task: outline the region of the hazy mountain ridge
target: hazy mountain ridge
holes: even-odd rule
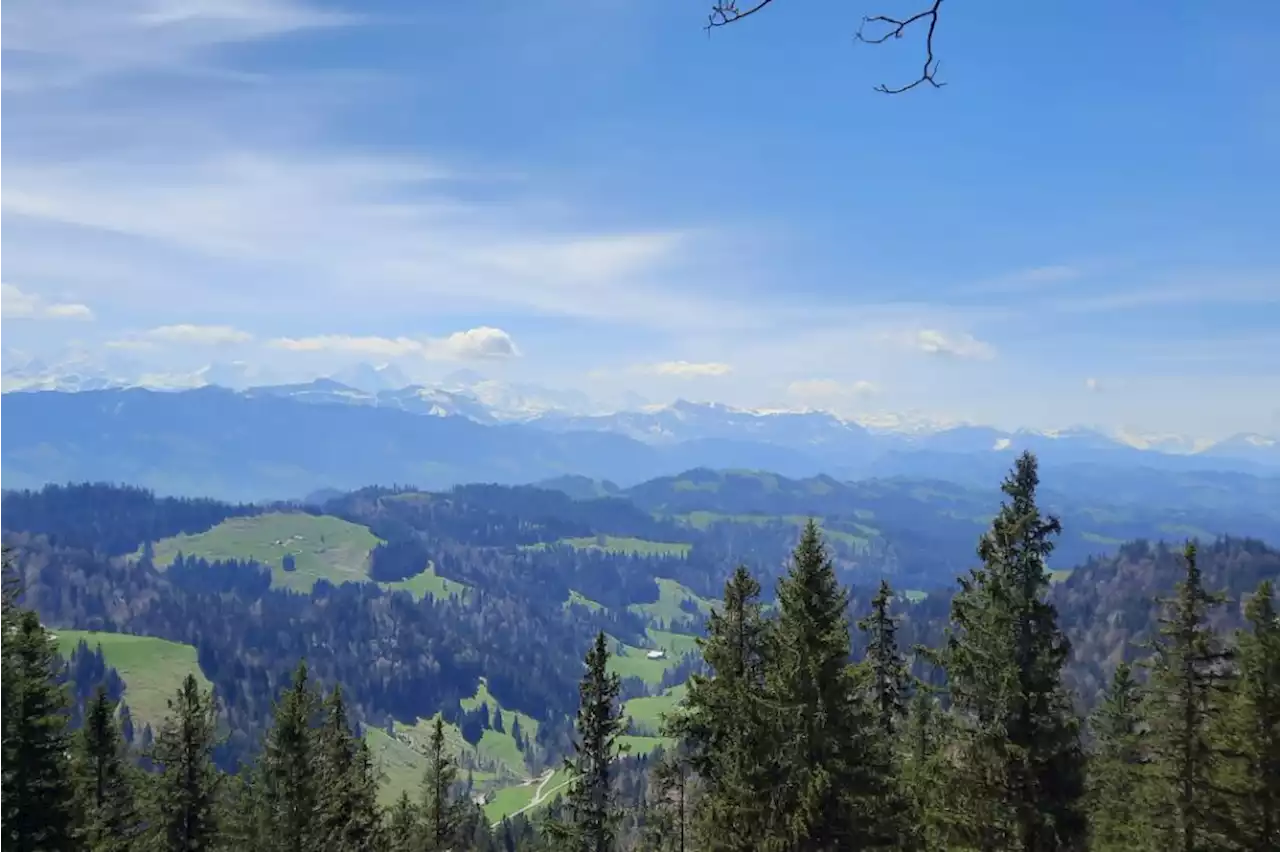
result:
[[[484,405],[464,394],[421,388],[366,393],[329,380],[294,386],[276,386],[237,392],[215,386],[171,393],[141,389],[11,393],[3,396],[8,428],[2,456],[6,485],[31,488],[49,482],[97,480],[135,483],[164,493],[205,494],[231,500],[294,499],[321,488],[355,489],[370,483],[409,483],[434,490],[466,482],[527,483],[573,474],[630,485],[696,468],[768,470],[793,479],[827,474],[841,480],[903,476],[988,487],[1003,475],[1015,450],[1037,451],[1047,472],[1071,469],[1061,480],[1079,483],[1077,489],[1102,496],[1119,487],[1160,501],[1166,492],[1159,475],[1213,471],[1270,475],[1280,469],[1212,454],[1172,455],[1120,446],[1094,433],[1073,433],[1055,438],[1028,432],[1009,435],[983,427],[964,427],[927,435],[876,434],[826,414],[760,415],[686,402],[652,414],[668,423],[694,424],[670,439],[642,441],[592,420],[596,428],[568,429],[564,418],[539,418],[518,424],[484,420]],[[1263,459],[1269,445],[1241,440]],[[1233,484],[1220,485],[1222,499],[1230,498]]]

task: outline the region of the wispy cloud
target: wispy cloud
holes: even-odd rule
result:
[[[982,341],[967,333],[948,333],[935,329],[920,329],[914,331],[891,333],[889,339],[905,347],[931,356],[969,360],[992,360],[996,354],[995,348],[989,343]]]
[[[429,360],[454,361],[481,360],[499,360],[518,357],[520,353],[514,341],[506,331],[492,327],[480,327],[454,333],[442,338],[425,338],[336,335],[327,335],[299,338],[277,338],[268,343],[272,347],[293,352],[335,352],[392,358],[419,357]]]
[[[83,84],[102,77],[141,71],[228,74],[210,63],[211,55],[217,48],[240,42],[268,39],[304,30],[345,25],[355,21],[355,17],[322,10],[302,0],[90,0],[13,0],[5,6],[5,24],[2,37],[5,54],[4,89],[17,91]]]
[[[3,300],[0,304],[0,311],[5,319],[90,320],[94,320],[94,314],[88,306],[83,303],[50,301],[36,294],[24,292],[15,285],[3,284],[0,288]]]
[[[504,162],[447,167],[422,150],[407,156],[357,148],[329,131],[351,104],[322,102],[313,91],[296,92],[296,79],[267,75],[244,86],[230,58],[246,64],[252,53],[220,49],[347,24],[353,20],[304,0],[123,0],[113,3],[19,0],[5,9],[5,81],[24,87],[6,107],[14,131],[6,134],[4,210],[8,271],[58,282],[111,300],[121,311],[234,310],[248,316],[356,317],[384,321],[503,311],[667,329],[759,325],[763,313],[734,299],[711,297],[705,287],[684,286],[706,270],[707,233],[686,223],[657,222],[602,229],[593,210],[536,192]],[[203,84],[198,99],[164,83],[171,71],[194,69],[228,75]],[[119,96],[112,107],[99,107],[103,91]],[[75,263],[65,256],[74,243]]]
[[[142,333],[145,339],[165,343],[208,345],[221,345],[250,342],[253,338],[253,334],[225,325],[176,324],[157,327]]]
[[[879,388],[875,383],[868,380],[843,381],[827,378],[815,378],[793,381],[787,387],[788,396],[810,404],[831,405],[874,395],[879,392]]]
[[[702,378],[726,376],[732,372],[732,368],[730,364],[719,362],[692,362],[680,360],[638,365],[631,370],[635,373],[646,375],[682,378]]]
[[[1226,272],[1196,276],[1190,280],[1185,275],[1167,282],[1135,286],[1123,286],[1062,296],[1046,301],[1045,306],[1050,310],[1078,313],[1089,313],[1146,309],[1165,306],[1186,306],[1198,304],[1235,305],[1280,305],[1280,271],[1267,271],[1262,273],[1241,274]]]

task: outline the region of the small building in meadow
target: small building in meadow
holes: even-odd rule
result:
[[[647,653],[647,658],[650,660],[658,660],[665,659],[666,655],[665,650],[659,649],[651,650]]]

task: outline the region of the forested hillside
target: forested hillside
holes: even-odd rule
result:
[[[6,495],[5,788],[5,832],[23,848],[174,848],[173,825],[201,836],[198,848],[346,849],[573,848],[1201,849],[1274,849],[1280,788],[1280,627],[1272,601],[1280,554],[1255,540],[1220,538],[1183,546],[1136,541],[1054,579],[1046,564],[1062,531],[1059,519],[1038,507],[1036,461],[1025,455],[1004,484],[1005,495],[956,590],[902,596],[887,583],[848,588],[819,525],[802,525],[782,572],[736,567],[714,538],[664,509],[648,514],[626,500],[577,501],[540,489],[465,488],[446,494],[367,488],[308,512],[155,498],[144,492],[90,485]]]

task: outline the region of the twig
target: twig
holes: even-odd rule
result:
[[[754,14],[770,4],[774,0],[760,0],[744,11],[738,8],[736,0],[727,0],[727,2],[718,2],[713,5],[706,28],[708,32],[713,28],[723,26]]]
[[[856,35],[857,41],[869,44],[882,44],[891,39],[901,38],[906,30],[914,24],[927,20],[928,26],[925,44],[925,59],[920,77],[907,85],[891,88],[884,84],[877,85],[874,90],[887,94],[899,94],[915,88],[926,82],[935,88],[941,88],[946,84],[935,79],[940,65],[934,54],[934,39],[943,0],[933,0],[931,7],[906,18],[900,19],[883,15],[865,16]],[[771,4],[775,0],[757,0],[745,9],[739,8],[737,0],[721,0],[713,4],[705,29],[710,33],[712,29],[728,25],[755,14]],[[886,30],[879,36],[869,37],[863,33],[868,24],[886,26]]]
[[[939,17],[939,11],[943,0],[935,0],[930,8],[905,19],[897,19],[882,15],[864,17],[863,24],[856,35],[856,40],[869,44],[883,44],[891,38],[901,38],[905,30],[914,24],[927,19],[929,22],[926,39],[926,56],[920,77],[913,82],[897,88],[890,88],[883,84],[876,86],[876,91],[888,94],[898,94],[912,89],[926,82],[935,88],[940,88],[946,85],[935,78],[940,63],[935,59],[933,41]],[[878,37],[868,38],[863,32],[867,24],[883,24],[890,28]]]

